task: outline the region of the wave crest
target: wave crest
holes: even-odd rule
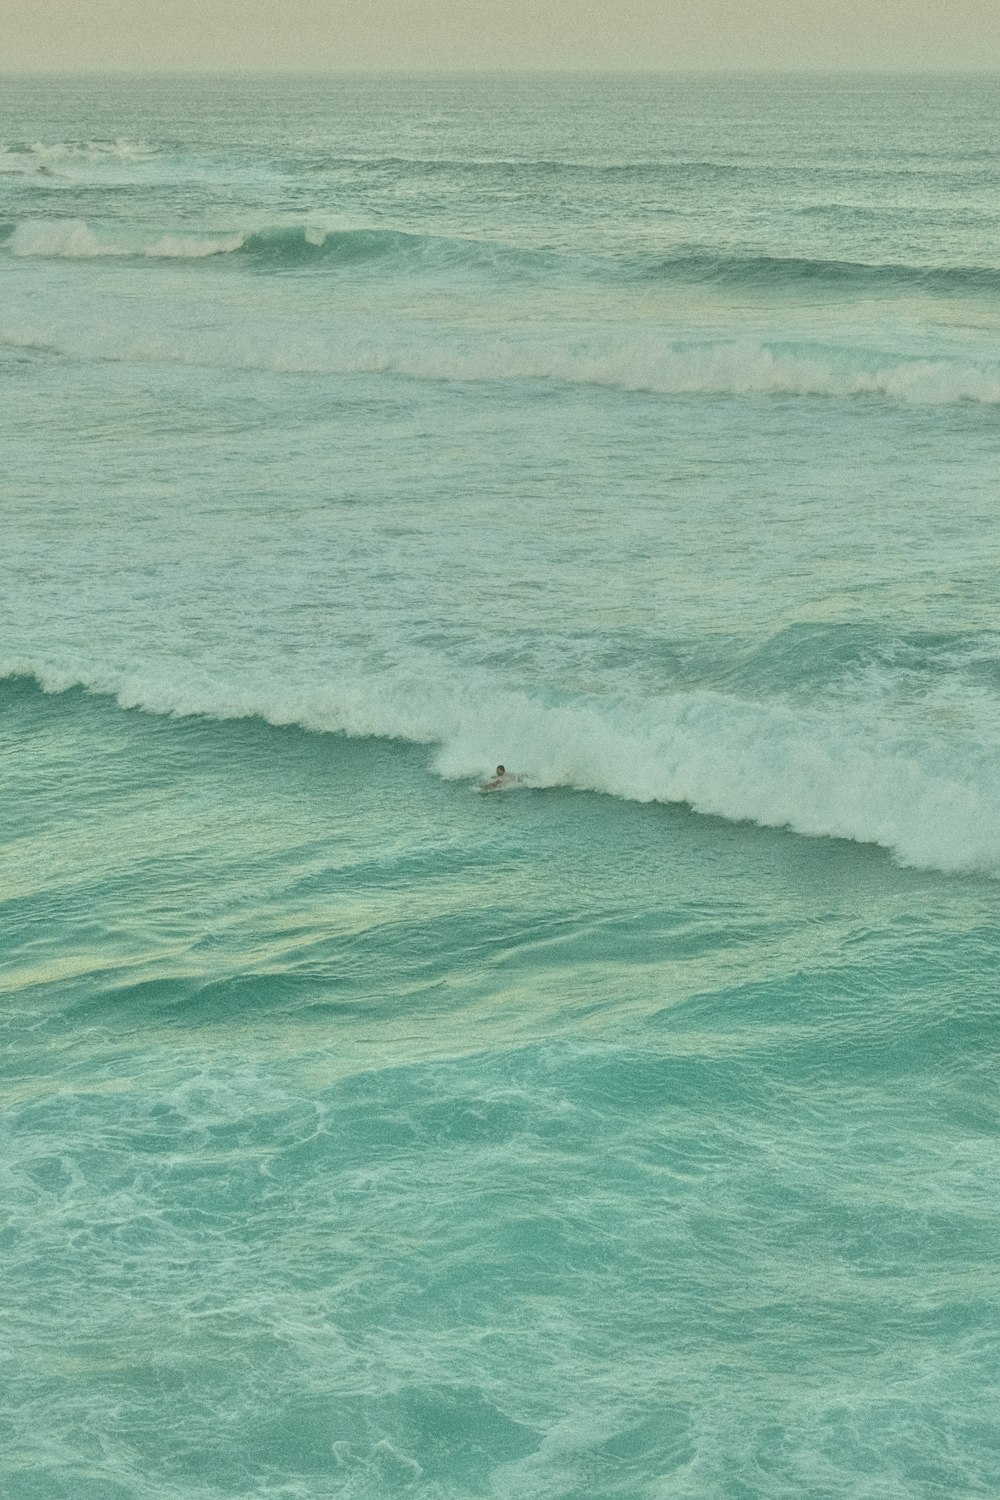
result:
[[[1000,293],[1000,267],[989,265],[923,265],[889,261],[883,263],[801,257],[787,257],[753,253],[727,254],[690,249],[637,268],[641,276],[654,280],[676,280],[748,289],[787,288],[846,289],[853,294],[864,290],[873,292]]]
[[[354,265],[478,272],[503,280],[540,275],[573,276],[613,284],[656,281],[719,287],[744,292],[808,290],[882,295],[923,293],[937,295],[967,294],[992,297],[1000,292],[1000,266],[981,264],[924,265],[890,261],[883,263],[773,255],[754,251],[724,252],[693,246],[677,248],[668,255],[599,253],[586,245],[561,252],[472,237],[458,237],[379,227],[331,227],[312,221],[199,232],[120,226],[96,228],[79,219],[30,219],[7,227],[6,247],[14,256],[60,258],[130,257],[140,259],[189,258],[235,255],[250,266],[273,270],[324,266],[332,270]]]
[[[31,220],[13,225],[5,241],[7,251],[17,257],[92,259],[109,257],[165,259],[199,259],[236,250],[242,246],[244,237],[239,234],[216,236],[184,234],[163,234],[138,242],[132,237],[116,237],[108,231],[98,232],[81,219]]]
[[[581,330],[568,341],[562,329],[534,342],[493,333],[470,335],[445,331],[371,330],[350,324],[334,334],[313,329],[308,338],[268,337],[265,329],[248,336],[243,328],[228,332],[89,329],[0,324],[0,345],[19,350],[122,363],[166,363],[196,367],[339,376],[375,375],[444,382],[553,382],[672,397],[689,396],[878,399],[911,404],[1000,406],[1000,364],[945,358],[904,358],[878,363],[865,350],[791,348],[752,342],[677,342],[654,334],[611,337]]]
[[[994,749],[913,736],[842,704],[824,710],[776,700],[754,701],[702,689],[631,701],[594,698],[557,702],[489,682],[437,681],[414,677],[342,678],[331,687],[266,678],[243,684],[215,680],[210,674],[122,673],[19,662],[6,664],[2,676],[31,678],[47,693],[61,693],[74,686],[112,697],[122,707],[178,717],[197,716],[218,720],[249,717],[315,732],[435,744],[434,770],[447,779],[477,778],[501,756],[535,787],[568,787],[637,802],[683,803],[700,813],[799,833],[881,845],[903,865],[952,873],[983,873],[1000,878],[1000,761]]]
[[[320,265],[335,267],[381,263],[399,263],[409,268],[489,268],[501,264],[524,269],[550,260],[546,254],[472,239],[459,239],[387,229],[330,229],[310,223],[219,232],[96,229],[79,219],[33,219],[5,226],[3,240],[9,253],[18,257],[93,259],[108,257],[140,259],[203,259],[219,256],[237,256],[249,264],[265,269],[290,269]]]

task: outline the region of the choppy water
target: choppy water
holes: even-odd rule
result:
[[[0,377],[3,1098],[0,1489],[6,1500],[233,1500],[251,1497],[563,1500],[961,1500],[1000,1493],[996,1041],[1000,879],[1000,626],[997,609],[1000,376],[1000,114],[995,80],[20,80],[0,90]],[[517,793],[483,797],[477,784],[499,759],[526,778]]]

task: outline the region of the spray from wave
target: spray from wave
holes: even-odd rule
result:
[[[89,671],[47,664],[9,662],[3,676],[31,678],[49,694],[78,687],[113,698],[121,707],[177,717],[198,716],[216,720],[256,717],[275,725],[295,725],[312,732],[395,739],[437,746],[432,766],[445,779],[478,778],[500,755],[536,788],[568,787],[637,802],[684,803],[699,813],[822,837],[881,845],[903,865],[952,873],[984,873],[1000,878],[1000,757],[988,747],[915,737],[861,712],[746,699],[703,689],[641,699],[580,698],[559,702],[485,681],[437,681],[399,673],[373,678],[340,676],[330,687],[264,677],[242,684],[220,682],[207,673]]]

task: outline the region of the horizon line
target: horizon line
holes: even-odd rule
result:
[[[628,76],[643,77],[710,76],[751,77],[760,76],[807,77],[996,77],[1000,82],[1000,65],[951,67],[921,66],[839,66],[803,64],[792,66],[681,65],[656,67],[622,64],[613,65],[581,64],[525,64],[509,65],[441,64],[432,66],[348,64],[328,67],[275,65],[268,67],[218,63],[208,67],[194,64],[132,67],[87,65],[61,66],[0,66],[0,79],[19,77],[146,77],[165,76],[188,77],[285,77],[318,78],[358,76],[390,77],[495,76]]]

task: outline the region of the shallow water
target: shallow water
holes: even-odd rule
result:
[[[997,1491],[996,907],[1000,866],[1000,635],[996,629],[998,313],[995,86],[987,80],[6,81],[0,100],[0,287],[4,532],[0,643],[4,1139],[2,1491],[16,1500],[223,1497],[906,1497],[993,1496]],[[477,785],[499,758],[526,778],[518,791],[483,797]]]

